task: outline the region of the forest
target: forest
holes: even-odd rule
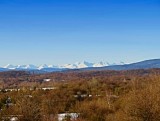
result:
[[[43,74],[36,74],[23,71],[18,71],[0,72],[0,117],[2,121],[69,121],[160,121],[160,69],[151,69],[145,70],[141,69],[141,70],[113,71],[79,71],[59,72]],[[66,114],[64,118],[60,119],[60,114]],[[71,117],[73,113],[78,115],[74,118]]]

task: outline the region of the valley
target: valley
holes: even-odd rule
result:
[[[64,121],[62,120],[80,121],[127,121],[131,119],[140,121],[145,119],[145,117],[149,118],[149,121],[159,120],[159,113],[157,113],[157,107],[159,110],[159,93],[157,93],[160,88],[160,69],[140,69],[138,70],[132,70],[116,71],[112,70],[104,71],[98,71],[94,70],[90,71],[75,71],[75,70],[64,72],[55,72],[43,74],[36,74],[25,71],[16,71],[0,72],[0,106],[1,110],[0,115],[1,120],[8,120],[15,119],[15,121]],[[151,103],[148,106],[148,100]],[[146,94],[149,95],[146,98]],[[140,107],[143,110],[139,110]],[[148,114],[145,114],[147,110]]]

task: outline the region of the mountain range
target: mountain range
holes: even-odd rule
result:
[[[147,60],[139,62],[128,64],[126,64],[122,62],[115,64],[117,63],[109,64],[108,62],[104,62],[92,63],[85,61],[81,62],[77,62],[73,64],[67,64],[59,66],[53,65],[46,65],[46,64],[38,66],[32,65],[33,64],[27,65],[13,65],[9,64],[5,66],[0,68],[0,71],[4,71],[17,70],[36,71],[41,72],[49,72],[62,71],[75,69],[80,70],[124,70],[141,69],[145,69],[156,68],[160,68],[160,59],[150,59],[152,60]]]
[[[20,69],[25,70],[40,70],[48,68],[52,68],[63,69],[79,69],[83,68],[96,67],[103,67],[113,65],[118,65],[121,63],[117,64],[113,63],[115,64],[109,64],[108,62],[104,62],[92,63],[85,61],[82,62],[77,62],[73,64],[68,64],[57,66],[59,65],[48,65],[44,64],[39,66],[31,65],[33,64],[25,65],[18,65],[14,66],[16,65],[7,64],[6,66],[2,67],[1,68],[13,70],[22,70]],[[124,64],[122,61],[121,64]]]

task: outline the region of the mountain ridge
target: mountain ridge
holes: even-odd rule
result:
[[[39,66],[36,66],[32,64],[24,65],[16,65],[8,64],[5,66],[0,68],[11,69],[9,70],[22,69],[33,69],[33,70],[35,69],[40,70],[46,68],[61,68],[76,69],[84,68],[93,67],[102,67],[110,65],[113,65],[108,63],[109,62],[102,62],[102,61],[97,63],[93,63],[85,61],[81,61],[83,62],[77,62],[73,64],[66,64],[58,66],[59,65],[51,65],[43,64]]]
[[[106,62],[102,62],[102,61],[97,63],[93,63],[85,61],[81,62],[77,62],[73,64],[67,64],[60,66],[52,65],[48,65],[44,64],[39,66],[31,65],[33,64],[25,65],[18,65],[16,66],[9,64],[1,68],[0,67],[0,71],[17,70],[33,71],[42,72],[52,72],[59,71],[76,70],[74,69],[81,70],[125,70],[142,69],[159,68],[160,68],[160,59],[149,59],[151,60],[146,60],[134,63],[128,64],[126,64],[122,62],[115,64],[110,64]]]

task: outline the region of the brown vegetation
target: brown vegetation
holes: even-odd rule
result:
[[[160,69],[153,69],[151,70],[142,70],[120,71],[99,71],[77,72],[71,72],[43,74],[39,74],[37,75],[24,72],[6,72],[0,73],[1,90],[0,95],[0,108],[2,109],[0,113],[1,120],[8,120],[9,117],[16,116],[21,121],[57,121],[57,114],[64,113],[76,113],[80,115],[77,121],[160,121]],[[41,90],[45,87],[56,87],[50,90]],[[6,91],[6,89],[11,89],[15,88],[20,90],[9,91]],[[42,80],[47,78],[52,80],[49,82],[45,82]],[[66,120],[70,120],[67,117]]]

